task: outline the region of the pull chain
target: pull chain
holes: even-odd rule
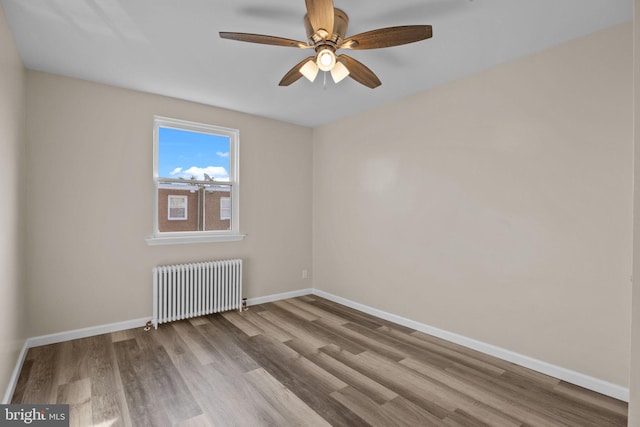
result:
[[[326,92],[326,85],[327,77],[326,79],[327,72],[323,72],[323,76],[324,80],[323,84],[323,88]]]

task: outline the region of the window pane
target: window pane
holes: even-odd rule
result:
[[[209,231],[214,230],[231,230],[231,186],[225,185],[215,185],[206,189],[205,194],[205,198],[206,202],[205,206],[206,210],[206,215],[205,230]],[[228,208],[229,215],[225,216],[222,215],[223,207],[227,203],[229,203]]]
[[[164,232],[187,231],[198,231],[198,192],[196,186],[181,184],[174,184],[160,183],[158,187],[158,223],[159,231]]]
[[[186,196],[169,195],[168,198],[169,205],[168,220],[187,220],[187,203],[188,197]]]
[[[206,181],[210,180],[223,181],[229,181],[229,167],[230,137],[164,127],[160,127],[158,131],[158,178],[165,178]]]
[[[169,219],[186,219],[186,209],[183,207],[178,207],[180,208],[175,207],[171,207],[169,210]]]
[[[231,230],[231,185],[215,185],[200,183],[177,183],[161,182],[158,186],[158,216],[159,232],[198,231]]]

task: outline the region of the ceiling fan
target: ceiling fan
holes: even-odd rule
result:
[[[279,86],[288,86],[304,76],[313,82],[319,71],[330,72],[335,84],[349,76],[358,82],[372,89],[381,85],[381,81],[368,67],[346,54],[335,55],[338,49],[373,49],[391,47],[424,40],[432,37],[432,27],[428,25],[420,25],[400,26],[377,29],[346,38],[349,19],[345,12],[334,7],[333,0],[305,0],[307,12],[304,19],[308,39],[307,43],[280,37],[236,32],[219,32],[221,38],[254,43],[316,50],[314,55],[306,58],[292,68],[280,81]]]

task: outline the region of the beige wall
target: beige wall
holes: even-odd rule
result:
[[[244,277],[245,297],[253,298],[310,287],[310,280],[301,279],[301,270],[311,267],[311,201],[312,134],[310,129],[198,104],[101,85],[29,70],[27,97],[28,125],[28,189],[27,233],[29,304],[32,309],[30,332],[32,336],[151,316],[152,279],[151,270],[154,265],[236,257],[245,259]],[[153,232],[152,141],[153,114],[240,129],[240,231],[248,235],[242,242],[147,247],[144,239]]]
[[[22,179],[24,174],[25,110],[26,82],[25,71],[8,27],[2,7],[0,7],[0,180],[3,189],[0,213],[0,399],[4,397],[5,389],[17,361],[18,355],[26,337],[25,321],[26,317],[26,308],[24,294],[23,255],[22,240],[24,229],[21,215],[24,207],[23,196],[25,189]]]
[[[351,300],[623,386],[628,386],[632,231],[632,40],[630,23],[591,35],[421,94],[314,130],[314,231],[313,235],[314,287]]]
[[[640,0],[634,0],[634,28],[633,32],[634,44],[634,188],[634,233],[633,256],[633,275],[634,279],[632,305],[631,365],[631,371],[629,413],[629,427],[640,427],[640,279],[640,158]]]

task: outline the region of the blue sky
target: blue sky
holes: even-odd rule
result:
[[[158,145],[158,176],[166,178],[181,178],[189,179],[193,176],[200,180],[204,180],[204,173],[217,180],[227,181],[229,168],[229,141],[228,137],[168,128],[160,127]]]

